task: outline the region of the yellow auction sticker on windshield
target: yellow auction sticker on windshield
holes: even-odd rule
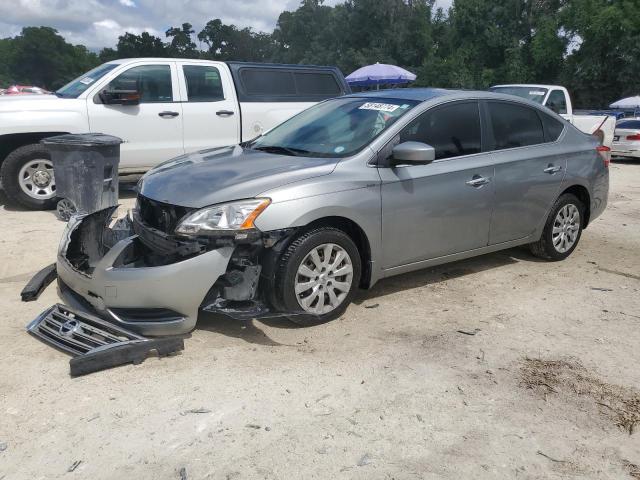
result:
[[[359,109],[372,110],[388,112],[392,112],[399,108],[399,105],[380,103],[368,102],[359,107]]]

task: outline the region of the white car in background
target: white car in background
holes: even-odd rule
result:
[[[53,167],[48,151],[40,142],[44,138],[67,133],[103,133],[122,138],[120,172],[125,173],[143,172],[162,162],[180,155],[213,147],[233,145],[250,140],[318,102],[351,92],[342,74],[336,67],[231,62],[162,58],[137,58],[112,61],[95,68],[50,95],[3,95],[0,99],[0,174],[2,186],[9,202],[31,209],[53,208],[57,202]]]
[[[612,156],[629,157],[640,158],[640,118],[625,118],[618,121],[616,125],[612,146]]]
[[[611,148],[613,140],[615,127],[615,117],[607,115],[578,115],[574,113],[573,105],[568,90],[564,87],[556,85],[522,84],[510,84],[508,85],[496,85],[489,89],[494,92],[515,95],[538,103],[547,107],[567,120],[583,132],[598,137],[602,145]]]

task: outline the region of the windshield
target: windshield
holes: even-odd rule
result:
[[[55,92],[57,96],[65,98],[76,98],[88,88],[96,81],[118,66],[118,63],[108,63],[99,66],[80,76],[59,89]]]
[[[320,103],[302,112],[248,144],[248,148],[295,156],[344,157],[351,155],[362,149],[419,102],[409,100],[359,97],[344,97]]]
[[[533,101],[541,105],[549,89],[533,87],[522,87],[506,86],[504,87],[492,87],[490,91],[498,93],[513,95]]]

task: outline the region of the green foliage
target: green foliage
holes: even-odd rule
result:
[[[264,33],[225,24],[219,19],[211,19],[197,35],[190,23],[167,29],[165,40],[144,32],[140,34],[124,33],[114,48],[105,48],[97,55],[80,46],[69,45],[52,27],[26,27],[16,38],[0,39],[0,85],[18,82],[54,88],[101,62],[127,57],[175,57],[338,65],[346,74],[364,65],[377,62],[397,64],[417,74],[416,86],[428,86],[483,89],[497,83],[563,83],[574,92],[578,106],[601,107],[618,98],[640,92],[640,18],[637,14],[638,0],[457,0],[447,12],[434,7],[435,0],[347,0],[334,6],[325,5],[323,0],[302,0],[296,10],[282,12],[273,33]]]

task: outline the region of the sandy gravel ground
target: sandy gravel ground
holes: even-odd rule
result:
[[[63,225],[50,213],[0,210],[0,480],[54,478],[77,479],[303,479],[640,479],[640,162],[618,162],[611,165],[611,192],[608,209],[584,234],[579,248],[566,262],[541,263],[519,248],[383,281],[370,292],[363,292],[341,320],[315,328],[296,328],[284,321],[241,323],[220,318],[202,318],[181,355],[71,379],[67,357],[24,333],[25,323],[58,299],[53,285],[35,303],[20,303],[19,291],[35,271],[52,261]]]

